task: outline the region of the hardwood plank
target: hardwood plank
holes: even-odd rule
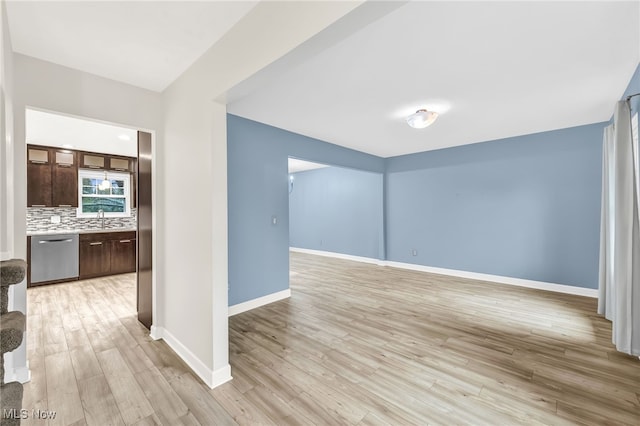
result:
[[[96,354],[121,414],[125,424],[130,425],[154,413],[154,410],[117,349],[113,348]]]
[[[235,424],[234,420],[214,398],[212,398],[203,384],[193,377],[192,373],[186,373],[170,380],[171,385],[174,390],[200,424],[205,425],[231,425]]]
[[[48,422],[51,425],[70,425],[81,420],[84,421],[84,413],[78,389],[73,370],[71,359],[68,352],[59,352],[45,357],[45,364],[47,391],[47,403],[48,409],[56,412],[56,416]],[[32,407],[24,407],[29,410]]]
[[[267,416],[264,412],[248,401],[242,392],[234,386],[234,383],[229,382],[218,387],[210,391],[213,396],[221,405],[233,418],[239,425],[253,425],[257,424],[264,425],[276,425],[276,423]]]
[[[74,369],[76,380],[80,381],[95,376],[102,375],[103,373],[97,358],[95,354],[90,346],[85,346],[81,347],[76,347],[69,352],[71,357],[72,364]]]
[[[125,425],[112,393],[106,379],[103,375],[99,375],[78,381],[80,396],[82,401],[86,422],[88,426],[119,425]]]
[[[45,367],[45,357],[40,354],[30,354],[29,361],[31,372],[31,380],[23,385],[23,408],[28,407],[27,410],[39,410],[48,411],[47,390]],[[41,420],[34,418],[31,414],[27,418],[22,420],[21,425],[26,426],[36,425],[41,426],[49,424],[48,420]]]
[[[155,413],[161,415],[163,419],[172,424],[176,423],[179,418],[187,415],[189,410],[161,373],[157,369],[153,368],[136,373],[135,377],[141,388],[154,409]]]

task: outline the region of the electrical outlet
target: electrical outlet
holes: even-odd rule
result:
[[[271,222],[273,226],[277,225],[278,219],[276,215],[273,215],[271,219]]]
[[[59,224],[61,221],[61,216],[57,215],[52,215],[50,218],[50,222],[53,224]]]
[[[417,251],[416,249],[412,249],[411,252],[412,256],[417,256]]]

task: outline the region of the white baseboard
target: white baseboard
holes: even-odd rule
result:
[[[154,340],[157,340],[161,339],[161,334],[160,336],[161,328],[154,325],[151,325],[150,330],[149,336]]]
[[[228,364],[224,367],[214,371],[204,363],[180,341],[167,330],[162,327],[157,327],[153,326],[152,337],[157,340],[162,338],[185,362],[194,372],[197,376],[201,378],[210,388],[214,388],[230,380],[231,380],[230,367]]]
[[[13,368],[13,364],[14,360],[13,357],[13,353],[9,352],[4,354],[5,369],[4,382],[8,383],[16,381],[23,384],[29,382],[31,379],[31,373],[29,367],[29,363],[27,360],[25,366]]]
[[[229,364],[223,367],[213,371],[212,376],[212,380],[213,384],[212,388],[216,387],[231,380],[232,380],[231,372],[231,368]]]
[[[406,263],[390,261],[383,261],[376,259],[345,255],[344,254],[313,250],[293,248],[289,249],[291,251],[319,255],[323,256],[350,260],[376,264],[381,266],[385,266],[437,274],[478,280],[516,286],[570,294],[575,295],[597,298],[599,290],[560,284],[552,283],[509,277],[479,273],[449,269]]]
[[[27,361],[27,365],[23,367],[15,368],[13,374],[14,380],[19,382],[23,384],[29,382],[31,379],[31,372]]]
[[[316,255],[335,258],[360,262],[365,263],[375,264],[381,266],[386,266],[386,261],[378,259],[345,254],[332,252],[309,249],[293,247],[290,247],[290,251],[296,252]]]
[[[387,266],[424,272],[458,277],[510,285],[529,288],[570,294],[589,297],[598,297],[598,290],[567,285],[516,278],[480,273],[447,269],[399,262],[387,261]]]
[[[231,306],[229,306],[228,311],[228,316],[232,316],[271,303],[291,297],[291,289],[287,289],[281,291],[270,294]]]

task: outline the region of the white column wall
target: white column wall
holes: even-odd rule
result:
[[[164,92],[164,117],[165,157],[162,163],[166,186],[164,191],[166,207],[164,214],[166,293],[163,309],[165,313],[164,329],[158,332],[192,367],[209,386],[213,387],[231,379],[228,358],[228,297],[227,175],[226,106],[213,100],[224,99],[227,91],[286,54],[358,6],[362,2],[261,2]]]

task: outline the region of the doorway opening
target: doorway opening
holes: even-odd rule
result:
[[[153,134],[130,127],[30,108],[25,111],[27,187],[27,259],[29,266],[27,273],[27,288],[94,279],[105,279],[114,284],[120,279],[135,284],[137,319],[147,328],[151,328],[154,296],[153,290],[152,195]]]
[[[383,174],[337,166],[289,157],[288,165],[289,169],[289,253],[305,253],[329,257],[375,262],[384,258]],[[290,254],[289,275],[290,283],[296,272],[292,265],[292,255]]]

